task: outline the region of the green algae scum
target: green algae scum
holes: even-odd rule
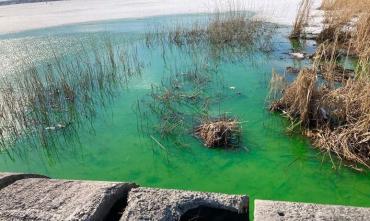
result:
[[[298,134],[286,134],[288,120],[277,114],[270,113],[266,108],[272,69],[282,74],[287,66],[304,67],[309,61],[292,59],[288,54],[298,44],[287,39],[291,28],[262,22],[238,23],[253,31],[247,39],[230,39],[220,45],[222,23],[215,23],[213,29],[203,28],[209,20],[206,14],[156,17],[134,20],[120,20],[58,27],[1,36],[0,45],[2,65],[1,72],[2,107],[0,171],[36,173],[56,178],[119,181],[132,181],[144,186],[237,194],[248,194],[252,198],[361,206],[370,207],[370,176],[368,172],[359,173],[347,167],[334,158],[313,148],[308,140]],[[236,120],[239,130],[237,146],[225,149],[207,147],[193,131],[203,122],[221,118]],[[309,52],[314,52],[314,42],[307,41],[298,46]],[[286,78],[293,80],[297,75],[287,74]],[[333,170],[333,160],[337,167]]]

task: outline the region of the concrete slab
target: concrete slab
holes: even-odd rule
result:
[[[241,195],[230,195],[214,193],[195,192],[176,190],[168,190],[149,188],[138,188],[132,190],[129,194],[128,204],[121,218],[121,221],[144,220],[167,221],[190,220],[193,215],[200,216],[204,216],[210,220],[248,220],[248,197]]]
[[[21,179],[32,178],[48,178],[48,177],[40,175],[35,174],[31,174],[13,173],[0,173],[0,189],[1,189],[16,181]]]
[[[31,178],[16,181],[0,190],[0,220],[90,220],[102,220],[110,211],[114,204],[123,199],[131,188],[136,185],[129,183],[96,182],[92,181],[76,181],[58,180],[39,178]]]
[[[254,221],[294,221],[299,220],[303,221],[305,220],[336,221],[366,221],[370,220],[370,208],[367,208],[344,206],[324,205],[320,204],[301,203],[289,202],[273,201],[263,200],[255,200],[254,217]]]

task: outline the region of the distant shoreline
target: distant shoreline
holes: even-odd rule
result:
[[[0,6],[8,5],[19,4],[31,3],[42,2],[46,2],[44,3],[55,1],[64,1],[62,0],[7,0],[3,1],[0,1]]]
[[[216,10],[227,11],[229,6],[216,4],[217,0],[103,0],[38,0],[12,0],[0,1],[0,35],[20,32],[45,28],[81,23],[121,19],[142,18],[156,16],[180,14],[207,13],[213,12]],[[295,0],[233,0],[243,2],[242,6],[246,11],[256,12],[256,16],[278,24],[289,25],[293,23],[296,13],[299,1]],[[322,0],[314,0],[316,4]],[[14,2],[8,6],[6,2]]]

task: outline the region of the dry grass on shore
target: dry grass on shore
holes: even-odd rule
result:
[[[370,37],[370,2],[367,0],[324,0],[321,7],[325,13],[324,15],[325,19],[324,29],[317,39],[321,42],[330,41],[334,41],[334,37],[338,37],[339,42],[342,44],[341,47],[346,49],[354,54],[359,55],[368,49]]]
[[[364,79],[360,80],[348,80],[344,86],[331,89],[318,83],[318,79],[317,72],[312,69],[303,69],[293,83],[285,88],[283,96],[278,100],[272,102],[270,109],[273,111],[281,111],[292,120],[292,125],[303,127],[303,133],[312,139],[314,145],[331,153],[335,153],[338,157],[347,161],[358,163],[370,169],[370,82]],[[356,165],[351,166],[356,167]]]
[[[311,138],[313,145],[330,154],[334,153],[348,165],[356,170],[370,169],[370,2],[366,0],[324,0],[321,7],[325,12],[325,20],[324,29],[318,37],[319,45],[313,57],[313,63],[311,69],[303,69],[292,83],[286,87],[278,86],[286,80],[274,73],[273,73],[270,85],[270,93],[273,97],[280,93],[281,97],[271,102],[270,111],[280,111],[293,122],[288,129],[293,130],[298,127],[307,137]],[[340,59],[356,58],[356,69],[348,73]],[[299,10],[297,21],[303,13]]]

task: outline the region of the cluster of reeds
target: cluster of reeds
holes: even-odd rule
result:
[[[310,107],[310,103],[314,94],[314,90],[316,86],[316,82],[317,76],[314,70],[304,69],[303,68],[295,81],[284,89],[284,93],[282,99],[272,103],[271,107],[270,107],[273,111],[277,110],[284,111],[292,119],[297,119],[304,124],[308,124],[310,117],[309,115],[311,111]],[[271,86],[275,83],[270,83]]]
[[[281,86],[285,80],[273,73],[270,85],[270,92],[274,98],[281,93],[281,98],[273,100],[270,106],[270,110],[283,112],[293,122],[288,130],[293,130],[299,127],[303,133],[312,139],[314,145],[329,153],[335,153],[339,158],[344,160],[348,163],[352,162],[350,166],[359,170],[358,164],[370,169],[370,63],[370,4],[365,0],[324,0],[321,8],[325,11],[325,24],[324,29],[317,39],[320,43],[313,57],[313,64],[311,69],[302,69],[292,84],[285,86]],[[355,70],[347,70],[342,61],[354,58],[357,62]]]
[[[303,32],[304,28],[307,24],[309,20],[310,13],[313,1],[311,0],[301,0],[297,11],[297,15],[294,21],[293,27],[292,31],[290,35],[290,38],[300,38]]]
[[[271,47],[271,41],[273,30],[273,25],[257,19],[253,18],[248,18],[245,13],[237,12],[230,12],[224,15],[219,15],[212,19],[209,23],[206,30],[207,38],[209,42],[217,47],[237,47],[262,50],[269,51]]]
[[[199,21],[189,25],[177,25],[172,28],[167,28],[164,30],[158,30],[146,33],[146,44],[150,47],[155,44],[160,44],[164,45],[169,44],[184,48],[192,49],[201,47],[209,49],[210,53],[218,55],[222,53],[231,53],[246,54],[247,52],[254,51],[270,52],[272,47],[271,39],[276,26],[274,25],[255,18],[251,18],[247,12],[241,10],[236,12],[234,9],[227,12],[219,12],[209,15],[205,21]]]
[[[49,146],[53,139],[49,139],[57,133],[65,134],[81,124],[91,123],[90,119],[96,115],[96,109],[100,106],[105,106],[107,101],[115,95],[116,89],[134,75],[140,75],[144,64],[139,60],[135,50],[129,51],[124,48],[112,46],[112,41],[108,40],[97,48],[86,49],[75,55],[68,57],[54,57],[54,60],[43,64],[28,64],[26,69],[20,70],[14,74],[3,77],[0,82],[0,107],[1,111],[0,118],[0,149],[8,150],[9,146],[21,141],[28,141],[45,147]]]
[[[353,74],[343,72],[344,77],[348,79],[352,75],[357,78],[370,78],[370,72],[369,68],[370,64],[370,5],[367,0],[357,0],[353,1],[345,0],[324,0],[322,7],[325,11],[325,15],[326,21],[324,29],[318,37],[318,39],[321,43],[318,51],[316,54],[325,59],[320,64],[327,64],[324,68],[325,72],[337,72],[338,68],[336,64],[338,57],[353,57],[358,60],[356,69]],[[327,53],[323,53],[323,51],[327,51]]]
[[[315,54],[313,58],[313,66],[319,70],[319,75],[323,77],[326,81],[327,84],[333,84],[329,86],[332,87],[335,81],[340,83],[344,82],[349,79],[354,78],[355,74],[354,70],[344,68],[340,62],[341,59],[349,59],[346,51],[339,50],[340,44],[338,39],[338,35],[335,35],[333,41],[327,41],[318,45]]]
[[[352,54],[358,55],[366,48],[366,44],[368,41],[368,37],[370,9],[370,3],[366,0],[324,0],[321,7],[324,11],[324,16],[325,20],[324,25],[324,29],[317,38],[321,42],[328,41],[332,41],[337,37],[338,42],[342,44],[342,48],[348,49]]]
[[[284,77],[279,74],[274,70],[272,70],[272,74],[271,79],[269,85],[269,91],[267,99],[269,101],[273,101],[280,98],[282,95],[282,93],[285,88],[287,84],[287,83]]]
[[[360,163],[370,169],[370,82],[366,80],[348,80],[345,85],[321,95],[321,98],[316,106],[320,108],[319,123],[321,125],[321,119],[328,125],[313,135],[314,140],[314,144],[334,153],[348,160]]]
[[[322,149],[336,154],[339,158],[360,164],[368,168],[370,168],[370,91],[370,82],[364,79],[352,80],[354,79],[347,80],[344,86],[330,88],[323,82],[318,81],[318,75],[316,70],[312,69],[303,69],[294,82],[285,88],[281,98],[273,102],[270,107],[272,111],[281,111],[292,120],[292,125],[290,129],[299,126],[307,136],[313,140],[314,145]]]
[[[240,123],[237,119],[229,118],[225,115],[214,119],[206,119],[202,120],[201,124],[196,127],[194,131],[195,135],[204,141],[204,145],[210,148],[233,148],[240,147],[241,137],[241,128]]]

